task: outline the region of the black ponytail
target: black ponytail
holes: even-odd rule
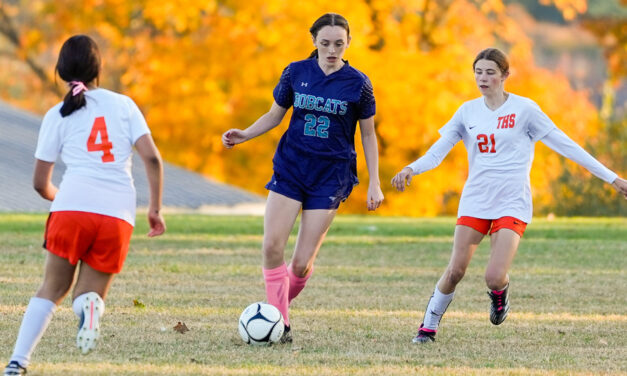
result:
[[[59,55],[55,70],[64,81],[68,82],[70,87],[69,91],[64,98],[64,102],[60,110],[61,115],[65,117],[86,105],[86,101],[82,85],[87,85],[91,83],[95,80],[98,83],[100,71],[100,54],[97,46],[94,40],[85,35],[75,35],[66,40],[61,49]]]
[[[69,92],[65,95],[63,104],[60,110],[62,117],[66,117],[72,113],[76,110],[81,108],[86,105],[86,101],[84,93],[84,89],[79,93],[75,95],[73,94],[74,88],[78,86],[77,84],[69,84],[70,88]]]
[[[347,33],[347,37],[351,36],[349,27],[348,22],[343,16],[336,13],[326,13],[320,17],[314,22],[309,31],[314,39],[316,38],[319,31],[325,26],[339,26],[344,28]],[[316,48],[309,56],[308,58],[318,58],[318,52]]]

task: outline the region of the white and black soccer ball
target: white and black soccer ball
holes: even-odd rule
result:
[[[269,345],[278,342],[283,334],[284,330],[284,320],[282,314],[277,308],[270,304],[262,302],[257,302],[246,307],[240,316],[238,328],[240,336],[244,342],[254,345]]]

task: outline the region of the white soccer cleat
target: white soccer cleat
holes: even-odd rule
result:
[[[96,292],[91,292],[86,295],[82,310],[83,310],[77,336],[77,347],[82,351],[83,355],[88,353],[95,348],[100,334],[99,325],[99,318],[103,304],[102,299]]]

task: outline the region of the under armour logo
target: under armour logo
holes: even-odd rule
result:
[[[308,83],[306,82],[301,82],[301,87],[304,87],[302,86],[307,87],[308,85]]]

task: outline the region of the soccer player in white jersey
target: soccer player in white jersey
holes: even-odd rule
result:
[[[621,194],[627,198],[627,182],[605,167],[561,131],[555,125],[532,100],[504,91],[504,83],[509,74],[509,66],[506,56],[499,49],[489,48],[479,52],[473,63],[475,79],[482,97],[464,103],[445,126],[440,129],[441,138],[432,145],[425,155],[401,170],[392,180],[392,185],[401,193],[410,182],[413,176],[435,168],[458,141],[462,140],[468,152],[469,172],[460,200],[452,254],[447,268],[436,285],[427,307],[423,321],[413,343],[433,342],[442,316],[453,298],[456,285],[460,282],[479,243],[486,234],[490,233],[491,251],[485,274],[485,279],[491,300],[490,320],[495,325],[501,324],[507,316],[509,309],[508,291],[509,281],[508,272],[527,224],[532,219],[532,206],[529,174],[533,159],[535,142],[541,141],[553,150],[583,166],[596,176],[610,184]]]
[[[51,108],[44,117],[40,130],[35,156],[34,187],[42,197],[52,202],[44,236],[44,246],[47,252],[43,282],[27,306],[11,359],[5,370],[4,375],[24,375],[33,351],[46,329],[58,304],[62,301],[73,285],[75,270],[80,261],[80,266],[73,292],[73,309],[80,321],[76,344],[84,354],[95,348],[99,335],[99,322],[104,312],[104,300],[115,274],[121,271],[127,253],[135,218],[136,195],[131,174],[131,159],[133,145],[144,162],[150,188],[148,219],[150,230],[148,236],[156,236],[165,232],[165,222],[160,212],[163,181],[162,161],[144,118],[135,103],[128,97],[97,87],[101,67],[98,47],[92,39],[84,35],[76,35],[68,39],[61,48],[56,68],[59,75],[70,87],[64,101]],[[67,168],[58,189],[50,182],[55,160],[60,155]]]

